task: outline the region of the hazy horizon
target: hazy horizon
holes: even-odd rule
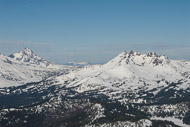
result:
[[[30,48],[38,55],[52,62],[64,64],[74,60],[92,63],[102,63],[106,62],[125,50],[126,51],[135,50],[142,53],[145,53],[153,51],[159,54],[163,54],[172,59],[179,59],[190,60],[189,56],[190,52],[190,2],[187,0],[161,0],[157,1],[147,0],[142,1],[140,0],[92,0],[93,1],[85,0],[62,0],[45,0],[47,1],[40,0],[36,1],[30,0],[22,0],[18,1],[10,0],[5,1],[0,1],[0,14],[1,18],[0,23],[0,53],[7,55],[17,52],[26,47]]]

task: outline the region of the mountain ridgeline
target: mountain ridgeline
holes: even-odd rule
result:
[[[158,55],[153,52],[142,54],[136,51],[123,52],[103,65],[89,65],[77,67],[77,66],[60,65],[51,63],[38,56],[32,51],[27,48],[19,52],[8,56],[0,54],[0,109],[0,127],[33,127],[35,126],[46,127],[118,127],[190,127],[190,61],[180,60],[171,60],[163,55]]]

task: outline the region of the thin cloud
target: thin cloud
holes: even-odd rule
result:
[[[0,44],[9,44],[20,45],[24,45],[28,46],[26,45],[31,46],[49,46],[50,44],[51,43],[39,42],[26,41],[22,40],[0,40]]]

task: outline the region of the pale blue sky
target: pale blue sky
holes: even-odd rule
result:
[[[136,50],[143,53],[151,51],[155,51],[159,54],[164,54],[173,59],[186,59],[190,60],[190,0],[0,0],[0,52],[4,53],[7,55],[18,51],[25,47],[31,48],[34,52],[50,61],[60,63],[66,63],[73,60],[82,61],[86,61],[92,63],[102,63],[107,61],[123,51]]]

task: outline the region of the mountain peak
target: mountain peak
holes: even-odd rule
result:
[[[28,55],[26,56],[31,57],[37,56],[32,50],[28,48],[24,48],[24,49],[17,53],[21,53],[19,54],[23,56],[26,55],[24,56]]]
[[[154,52],[150,52],[146,54],[142,54],[136,51],[132,50],[128,53],[125,51],[120,54],[108,62],[107,65],[111,66],[111,67],[115,66],[119,67],[117,66],[124,66],[128,64],[132,65],[143,66],[148,65],[155,66],[159,65],[163,66],[165,64],[169,63],[169,61],[167,57],[163,55],[158,55]]]
[[[32,50],[28,48],[24,48],[24,49],[16,53],[9,55],[9,57],[19,61],[26,62],[28,62],[32,64],[36,64],[40,65],[41,64],[47,66],[48,64],[48,62],[42,58],[36,55]]]
[[[151,52],[147,53],[147,56],[151,57],[154,56],[159,56],[155,53],[157,52]]]
[[[25,62],[29,62],[30,59],[36,57],[36,55],[32,50],[28,48],[24,48],[24,49],[16,53],[15,53],[8,56],[17,60]]]
[[[23,51],[33,53],[33,51],[29,48],[24,48],[24,49],[20,51]]]
[[[0,56],[6,56],[2,53],[0,53]]]
[[[135,54],[140,54],[140,53],[134,50],[132,50],[128,53],[130,54],[137,55]]]

